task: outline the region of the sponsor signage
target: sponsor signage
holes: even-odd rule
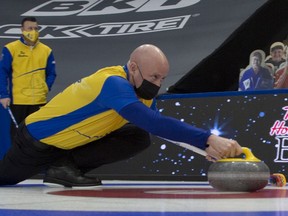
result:
[[[74,0],[65,1],[63,0],[51,0],[35,6],[28,10],[23,12],[20,16],[51,17],[57,17],[61,18],[74,17],[84,17],[82,18],[105,16],[110,21],[96,23],[74,24],[72,25],[64,23],[64,20],[59,19],[57,23],[45,24],[40,23],[40,39],[60,39],[94,37],[119,36],[138,34],[151,33],[163,31],[180,30],[184,28],[191,16],[196,17],[201,14],[185,14],[177,16],[169,16],[163,17],[161,13],[162,12],[191,7],[201,1],[199,0],[160,0],[158,1],[152,0],[88,0],[84,1]],[[0,38],[18,38],[21,33],[19,24],[10,24],[6,24],[0,25]],[[153,12],[158,12],[156,17],[148,19],[133,19],[133,14],[145,14]],[[113,20],[109,19],[111,15],[121,15],[126,21]]]

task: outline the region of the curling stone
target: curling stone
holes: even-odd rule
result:
[[[221,159],[210,165],[208,172],[208,181],[212,187],[220,191],[236,191],[251,192],[259,190],[265,187],[268,183],[270,175],[270,171],[267,165],[262,161],[255,157],[249,149],[243,146],[243,153],[245,156],[245,158],[233,158]]]

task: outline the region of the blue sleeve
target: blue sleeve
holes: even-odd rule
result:
[[[119,114],[124,118],[130,122],[145,130],[154,135],[180,142],[184,142],[200,148],[205,150],[207,144],[207,140],[211,133],[212,132],[198,128],[174,118],[161,115],[160,112],[151,109],[147,107],[139,101],[129,105],[120,110]]]
[[[9,51],[5,46],[2,51],[2,58],[0,62],[0,98],[6,98],[10,97],[8,89],[8,86],[10,87],[10,91],[11,90],[11,86],[12,70],[12,56]],[[8,85],[8,82],[10,82],[9,85]]]
[[[49,56],[47,61],[46,74],[46,83],[48,87],[49,90],[51,90],[53,84],[56,78],[55,59],[54,58],[54,57],[52,50]]]
[[[112,76],[108,78],[107,78],[97,99],[99,104],[104,107],[113,109],[117,112],[118,112],[124,107],[132,103],[139,101],[134,90],[132,85],[127,80],[122,77],[118,76]]]

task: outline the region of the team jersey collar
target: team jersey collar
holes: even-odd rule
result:
[[[127,65],[127,64],[123,66],[123,68],[127,76],[127,80],[129,80],[129,71]]]

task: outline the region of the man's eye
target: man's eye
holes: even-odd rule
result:
[[[29,27],[28,29],[32,31],[33,30],[38,31],[40,29],[37,27]]]
[[[159,76],[155,75],[153,76],[154,80],[157,80],[159,78],[157,77]]]

